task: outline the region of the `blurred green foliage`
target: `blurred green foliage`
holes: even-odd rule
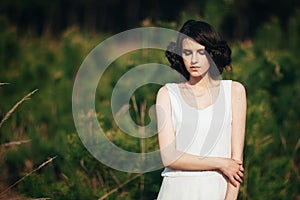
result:
[[[30,101],[24,102],[0,129],[0,144],[19,140],[30,139],[30,143],[7,147],[1,146],[0,167],[0,181],[9,185],[44,162],[47,157],[58,156],[53,162],[23,180],[14,190],[19,193],[31,198],[76,199],[97,199],[118,187],[107,199],[154,199],[161,183],[160,170],[142,175],[120,188],[121,184],[135,175],[117,171],[100,163],[88,153],[78,136],[73,123],[71,102],[73,82],[78,69],[87,53],[109,35],[103,34],[90,34],[82,32],[75,28],[70,28],[59,38],[54,39],[46,35],[39,38],[27,36],[19,37],[13,26],[9,25],[5,19],[0,18],[0,82],[7,82],[11,84],[0,86],[0,115],[3,116],[26,92],[38,88],[39,92],[32,97]],[[247,90],[248,107],[247,120],[247,131],[245,145],[245,179],[240,191],[239,199],[299,199],[300,177],[299,167],[300,159],[299,121],[300,79],[299,40],[300,12],[296,12],[287,25],[287,31],[282,31],[279,19],[273,18],[262,26],[252,40],[230,42],[233,52],[232,71],[224,73],[224,79],[238,80],[244,84]],[[167,60],[161,51],[141,50],[122,56],[112,64],[101,79],[101,84],[106,87],[99,86],[96,96],[96,105],[99,120],[105,129],[107,137],[122,148],[135,152],[145,152],[158,149],[157,138],[135,139],[121,132],[114,123],[110,110],[110,99],[108,99],[117,80],[128,70],[140,64],[152,62],[167,64]],[[155,101],[155,96],[159,86],[152,85],[138,89],[134,94],[135,98],[130,101],[132,118],[140,125],[149,122],[148,110]],[[207,17],[215,11],[208,6]],[[166,24],[166,27],[174,27],[174,24]],[[215,23],[220,26],[217,18]]]

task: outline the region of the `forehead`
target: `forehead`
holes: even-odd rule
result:
[[[185,38],[184,40],[183,38],[182,44],[182,48],[185,49],[203,49],[206,47],[189,38]]]

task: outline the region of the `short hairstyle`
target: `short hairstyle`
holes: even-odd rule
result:
[[[190,75],[186,69],[181,56],[182,50],[182,43],[184,39],[189,38],[193,39],[193,40],[202,45],[205,46],[206,54],[210,62],[214,60],[216,67],[209,67],[209,73],[212,78],[217,78],[223,71],[226,66],[230,65],[231,61],[231,50],[226,41],[223,40],[218,32],[214,28],[214,27],[207,23],[202,21],[187,20],[179,31],[180,32],[177,38],[176,42],[171,42],[168,46],[165,54],[170,63],[172,68],[176,70],[184,76],[188,81]]]

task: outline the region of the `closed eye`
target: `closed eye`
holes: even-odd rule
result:
[[[184,49],[182,53],[186,56],[193,54],[192,53],[192,51]]]
[[[205,49],[200,49],[197,51],[200,55],[204,55],[205,53]]]

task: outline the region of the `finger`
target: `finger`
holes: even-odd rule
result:
[[[237,185],[236,181],[234,177],[230,177],[229,179],[231,184],[235,187],[237,187]]]
[[[240,171],[244,171],[244,169],[242,165],[240,165],[239,169]]]
[[[244,174],[240,171],[238,171],[238,175],[242,178],[244,177]]]
[[[240,183],[242,183],[242,181],[241,177],[237,174],[234,175],[235,180],[236,180]]]

